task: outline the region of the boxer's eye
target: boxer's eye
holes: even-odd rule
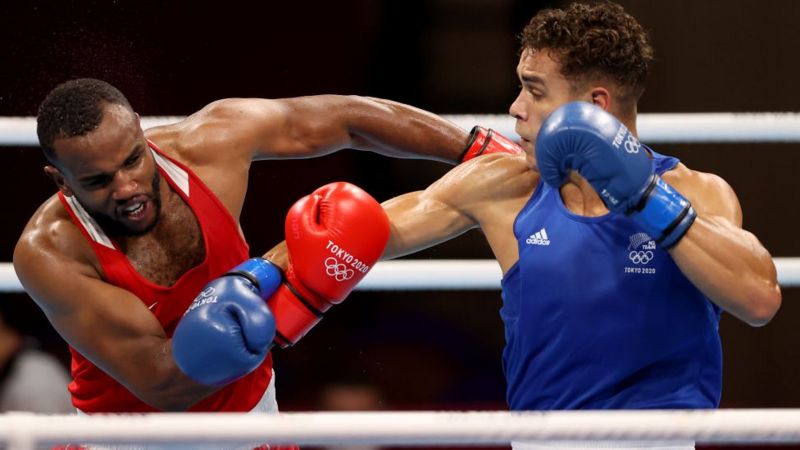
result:
[[[99,175],[86,179],[82,183],[85,189],[93,190],[94,189],[99,189],[108,185],[113,177],[106,175]]]
[[[137,151],[126,159],[124,163],[125,168],[126,167],[131,167],[135,166],[137,162],[141,159],[141,152]]]
[[[518,86],[520,90],[522,90],[526,92],[532,96],[537,99],[541,98],[544,94],[539,90],[533,87],[522,84]]]

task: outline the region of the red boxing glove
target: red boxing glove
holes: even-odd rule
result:
[[[294,204],[287,215],[285,229],[289,260],[286,281],[267,302],[275,318],[276,326],[276,343],[282,347],[293,345],[321,320],[322,316],[330,307],[343,301],[381,256],[389,239],[390,230],[388,218],[378,202],[366,192],[349,183],[338,182],[323,186]]]
[[[507,153],[512,154],[521,155],[525,152],[518,144],[491,129],[487,129],[476,125],[471,131],[468,139],[467,146],[462,155],[461,161],[465,162],[478,156],[494,153]]]

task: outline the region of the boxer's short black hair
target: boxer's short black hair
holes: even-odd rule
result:
[[[57,86],[49,93],[40,105],[37,116],[37,133],[41,148],[49,161],[55,162],[55,151],[53,147],[53,142],[58,139],[85,135],[98,127],[103,117],[103,109],[106,104],[118,104],[132,110],[130,104],[124,95],[117,89],[105,81],[88,78],[82,78],[68,81]]]

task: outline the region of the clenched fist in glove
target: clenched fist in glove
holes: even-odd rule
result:
[[[277,331],[275,341],[282,347],[293,345],[321,320],[322,316],[330,307],[343,301],[346,297],[379,259],[388,241],[390,232],[388,218],[379,203],[366,192],[349,183],[339,182],[323,186],[294,204],[287,215],[285,225],[286,242],[289,258],[289,266],[285,275],[285,282],[267,302],[275,317]]]

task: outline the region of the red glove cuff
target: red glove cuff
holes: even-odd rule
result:
[[[467,143],[467,147],[462,155],[461,161],[464,162],[481,155],[495,153],[504,153],[521,155],[525,152],[518,144],[491,129],[487,129],[476,125],[471,131]]]
[[[293,345],[297,342],[315,326],[323,318],[324,314],[333,305],[306,288],[296,280],[290,267],[287,273],[287,279],[271,297],[266,301],[275,319],[276,325],[276,334],[275,341],[282,349]]]

